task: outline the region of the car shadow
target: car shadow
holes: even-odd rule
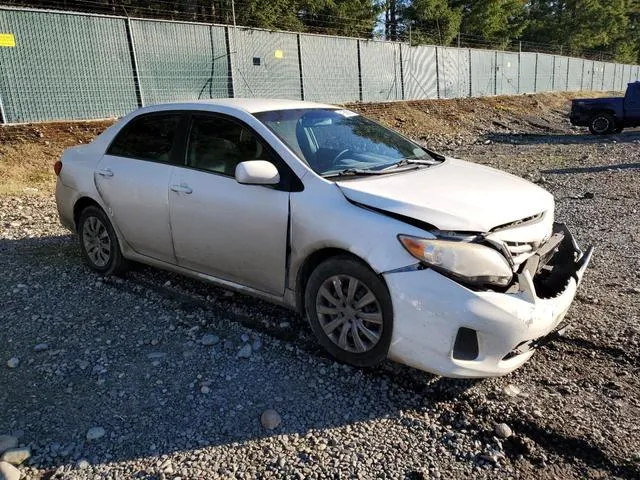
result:
[[[632,143],[640,141],[640,129],[626,130],[619,134],[615,134],[600,136],[587,133],[565,134],[488,134],[483,137],[484,140],[489,140],[494,143],[503,144],[529,145],[546,144],[571,145],[576,144],[600,144],[604,142],[611,143]]]
[[[0,433],[19,432],[22,444],[31,446],[33,465],[51,473],[63,465],[74,465],[81,457],[93,464],[148,459],[149,469],[141,474],[157,477],[156,460],[163,455],[249,441],[285,434],[305,435],[313,430],[315,435],[378,418],[399,418],[405,411],[431,409],[462,396],[476,382],[443,378],[390,362],[373,369],[356,369],[333,361],[317,347],[303,319],[285,309],[261,301],[147,267],[137,267],[123,278],[101,278],[90,272],[81,262],[75,239],[69,235],[0,241],[0,269],[8,273],[0,279],[0,295],[8,300],[0,304],[4,338],[0,346],[0,405]],[[269,407],[277,410],[284,420],[278,428],[269,432],[260,425],[260,413]],[[237,357],[243,345],[242,333],[264,344],[247,359]],[[107,433],[103,439],[92,441],[85,439],[88,428],[101,425]],[[219,336],[218,344],[206,347],[199,341],[206,332]],[[3,363],[13,356],[20,358],[19,367],[8,369]],[[48,348],[35,352],[34,345],[46,343]]]

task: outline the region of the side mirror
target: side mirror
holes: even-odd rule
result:
[[[270,162],[263,160],[253,160],[241,162],[237,165],[235,171],[235,178],[238,183],[253,185],[277,185],[280,181],[280,176],[276,167]]]

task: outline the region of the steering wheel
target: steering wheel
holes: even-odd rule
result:
[[[333,160],[333,162],[334,164],[338,162],[344,155],[345,154],[351,151],[350,149],[343,149]]]

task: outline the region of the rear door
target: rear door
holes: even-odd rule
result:
[[[284,292],[289,205],[288,186],[239,185],[234,176],[236,165],[242,161],[261,159],[271,161],[279,170],[283,182],[289,172],[267,145],[247,126],[240,121],[226,116],[194,112],[191,121],[186,148],[187,166],[175,167],[169,186],[169,201],[171,225],[177,261],[181,266],[270,293],[280,295]]]
[[[182,133],[184,114],[180,112],[160,112],[138,116],[131,120],[118,134],[99,163],[95,172],[95,180],[97,188],[108,210],[109,215],[129,245],[138,253],[166,262],[175,263],[169,219],[168,194],[168,187],[174,164],[180,161],[178,137]]]

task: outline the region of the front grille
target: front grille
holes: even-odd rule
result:
[[[509,242],[505,242],[505,243],[510,254],[511,254],[514,264],[518,265],[530,257],[532,253],[536,250],[538,246],[537,242]]]

